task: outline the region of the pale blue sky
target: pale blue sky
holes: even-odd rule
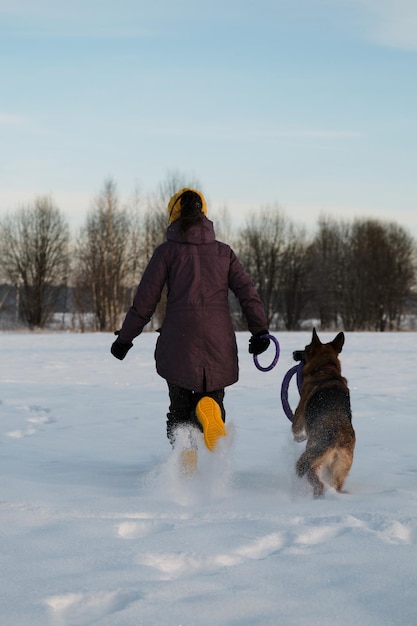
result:
[[[0,0],[0,215],[40,195],[49,193],[76,226],[82,222],[93,198],[109,175],[115,180],[121,195],[127,198],[138,185],[143,194],[152,193],[172,170],[198,179],[213,211],[226,205],[236,220],[250,211],[276,202],[298,223],[314,224],[320,212],[346,218],[365,216],[396,220],[417,236],[417,0],[209,0],[118,0]]]

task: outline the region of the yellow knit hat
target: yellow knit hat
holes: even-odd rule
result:
[[[170,199],[168,204],[168,208],[169,224],[176,220],[181,216],[181,204],[180,199],[183,194],[187,191],[191,191],[199,195],[200,199],[201,197],[202,206],[201,210],[204,215],[207,215],[207,208],[206,201],[202,193],[194,189],[190,188],[182,188],[174,195]]]

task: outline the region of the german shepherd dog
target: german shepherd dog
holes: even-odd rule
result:
[[[307,439],[306,448],[295,465],[298,477],[306,476],[313,488],[314,497],[321,497],[324,492],[324,481],[334,487],[338,492],[342,492],[343,485],[352,465],[355,443],[355,433],[351,423],[352,419],[349,391],[346,380],[341,374],[341,365],[338,356],[342,350],[345,338],[343,332],[338,333],[334,340],[326,344],[322,344],[314,328],[311,341],[303,350],[293,352],[294,360],[303,362],[303,380],[300,393],[300,400],[295,412],[292,428],[295,441],[302,441]]]

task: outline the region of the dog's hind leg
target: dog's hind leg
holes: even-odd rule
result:
[[[313,494],[315,498],[322,497],[324,492],[324,483],[320,479],[317,473],[317,469],[311,468],[307,473],[307,478],[312,486],[313,488]]]
[[[312,467],[311,459],[310,455],[305,451],[300,457],[296,465],[296,471],[298,476],[301,477],[305,475],[312,486],[313,490],[314,497],[322,497],[324,490],[324,484],[320,479],[317,473],[317,468]]]

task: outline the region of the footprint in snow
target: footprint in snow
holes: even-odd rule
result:
[[[24,410],[31,414],[25,420],[29,426],[23,429],[19,429],[6,433],[8,437],[18,439],[34,435],[42,429],[42,426],[55,422],[55,421],[49,414],[51,409],[47,408],[44,408],[38,405],[32,405],[23,407]]]
[[[127,521],[119,524],[117,531],[118,536],[124,539],[131,539],[145,537],[152,534],[171,530],[174,526],[173,524],[157,520],[145,519],[146,520],[134,521]]]
[[[149,553],[139,557],[137,563],[148,566],[158,570],[161,574],[163,579],[168,580],[182,575],[204,570],[207,571],[215,571],[221,568],[235,566],[249,560],[262,560],[281,550],[285,543],[282,533],[271,533],[247,543],[229,552],[224,552],[212,554],[183,553]]]
[[[364,519],[350,515],[346,517],[335,518],[334,520],[311,520],[309,525],[298,533],[294,540],[294,545],[293,549],[295,552],[307,549],[312,546],[329,541],[343,534],[353,532],[361,534],[370,534],[375,536],[379,540],[388,543],[400,544],[403,543],[413,543],[414,531],[410,526],[398,520],[380,520],[378,516],[366,515]],[[300,520],[297,520],[296,524],[300,524]]]
[[[414,530],[408,525],[400,521],[384,520],[364,519],[350,515],[332,518],[318,518],[306,519],[297,517],[293,519],[293,531],[286,530],[269,533],[243,544],[232,550],[211,554],[196,552],[150,552],[138,555],[136,562],[158,571],[162,580],[171,580],[179,577],[192,575],[196,572],[206,571],[210,573],[223,568],[232,567],[249,561],[266,559],[280,553],[292,554],[295,558],[318,549],[320,545],[328,543],[347,533],[352,533],[371,535],[378,541],[398,544],[413,543]],[[119,535],[128,538],[139,536],[137,532],[143,532],[143,527],[130,523],[119,525]]]
[[[130,590],[118,590],[114,591],[100,591],[93,593],[70,593],[53,596],[45,599],[44,603],[50,611],[58,624],[65,623],[65,626],[77,626],[95,623],[99,623],[101,619],[124,609],[141,598],[141,594],[136,591]]]

